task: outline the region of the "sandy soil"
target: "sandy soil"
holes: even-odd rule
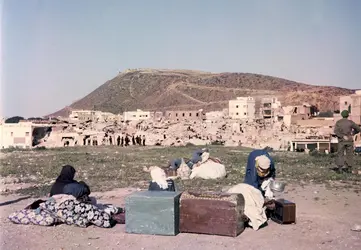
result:
[[[17,249],[114,249],[144,250],[179,249],[185,250],[198,248],[203,249],[268,249],[272,250],[295,249],[361,249],[361,232],[350,231],[354,224],[361,224],[360,210],[361,204],[360,194],[343,190],[327,190],[322,186],[309,186],[305,187],[295,186],[288,186],[287,192],[282,196],[297,203],[297,225],[279,225],[271,221],[268,226],[257,231],[248,228],[236,238],[193,234],[180,234],[176,236],[166,236],[134,235],[125,233],[125,225],[118,225],[111,229],[102,229],[91,226],[85,229],[71,226],[61,225],[54,227],[26,226],[13,224],[7,220],[7,215],[15,210],[20,209],[32,202],[33,199],[16,200],[23,197],[14,195],[0,196],[0,208],[1,234],[0,249],[8,250]],[[124,197],[135,190],[129,189],[120,189],[109,192],[103,193],[94,193],[100,202],[112,203],[120,206],[124,204]],[[10,204],[4,202],[16,201]]]

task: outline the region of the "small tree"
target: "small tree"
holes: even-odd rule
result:
[[[9,118],[5,120],[5,123],[19,123],[20,120],[24,120],[24,117],[16,116]]]

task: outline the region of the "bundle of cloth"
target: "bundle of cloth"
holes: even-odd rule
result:
[[[144,169],[143,170],[150,173],[151,177],[151,182],[150,180],[148,190],[151,191],[169,191],[173,192],[177,191],[177,188],[175,183],[172,179],[168,177],[163,169],[159,167],[155,166],[148,167],[150,168],[144,167]]]
[[[50,197],[45,200],[37,200],[25,208],[9,215],[9,220],[17,224],[30,224],[46,226],[50,226],[62,223],[70,225],[75,225],[81,227],[86,227],[90,225],[93,225],[104,228],[109,228],[113,226],[117,223],[125,223],[125,218],[119,214],[124,214],[123,209],[110,205],[97,204],[96,200],[88,195],[90,195],[90,188],[85,182],[77,182],[74,178],[76,171],[71,165],[64,165],[60,174],[53,185],[50,192]]]
[[[218,158],[211,158],[207,148],[203,148],[194,152],[190,160],[185,160],[185,158],[181,158],[175,159],[170,162],[170,169],[177,170],[177,177],[184,179],[192,179],[196,178],[209,179],[213,179],[224,178],[226,175],[226,171],[225,167]]]
[[[248,217],[249,221],[248,223],[254,230],[258,230],[260,227],[266,223],[268,219],[266,215],[266,209],[264,196],[260,190],[250,185],[245,183],[241,183],[232,187],[225,192],[235,194],[242,194],[245,201],[244,214]]]
[[[33,204],[22,210],[13,213],[8,216],[9,220],[14,223],[28,225],[30,224],[44,226],[51,226],[64,223],[68,225],[75,225],[81,227],[87,227],[90,225],[94,225],[103,228],[111,228],[118,222],[111,216],[119,213],[118,208],[109,205],[106,210],[102,210],[95,205],[77,200],[73,195],[59,194],[59,195],[55,195],[49,198],[45,201],[36,201],[37,206],[32,206]]]

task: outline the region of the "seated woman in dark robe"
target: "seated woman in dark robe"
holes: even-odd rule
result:
[[[82,200],[87,201],[89,200],[89,196],[91,192],[89,186],[85,183],[81,181],[81,182],[74,180],[75,175],[76,171],[73,166],[68,165],[64,165],[66,166],[63,166],[60,174],[57,178],[51,189],[50,193],[50,197],[51,196],[59,194],[66,194],[71,195],[78,199]]]

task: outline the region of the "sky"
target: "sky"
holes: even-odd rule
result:
[[[122,71],[129,68],[154,68],[189,69],[216,72],[243,72],[264,74],[316,85],[327,85],[351,88],[361,88],[361,1],[354,0],[172,0],[27,0],[0,0],[0,45],[1,61],[0,68],[1,84],[0,115],[7,117],[18,115],[26,117],[47,115],[60,109],[83,97]]]

